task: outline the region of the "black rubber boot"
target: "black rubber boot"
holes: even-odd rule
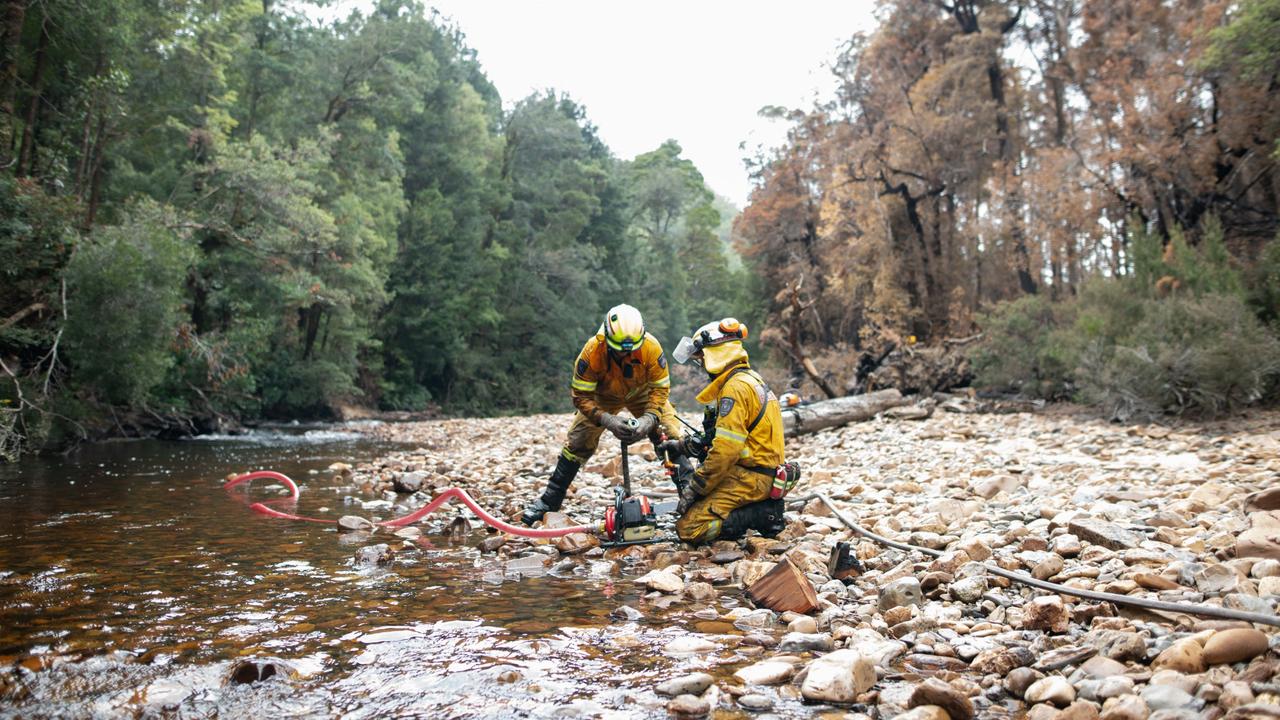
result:
[[[720,532],[716,539],[725,540],[736,540],[744,536],[748,530],[754,529],[766,538],[774,538],[785,529],[784,505],[782,500],[767,499],[740,507],[732,511],[724,522]]]
[[[541,497],[525,509],[522,515],[522,521],[527,527],[542,519],[547,512],[559,511],[570,486],[580,468],[580,464],[572,461],[561,455]]]

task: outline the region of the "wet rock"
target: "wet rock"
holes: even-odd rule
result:
[[[545,574],[551,559],[547,556],[534,554],[511,559],[507,561],[504,567],[506,573],[515,575],[534,576]]]
[[[1110,699],[1105,702],[1100,716],[1100,720],[1146,720],[1149,714],[1149,710],[1145,701],[1137,695],[1126,695]]]
[[[971,668],[980,674],[995,674],[1003,677],[1016,667],[1032,665],[1036,657],[1026,647],[998,647],[981,652],[971,661]]]
[[[1009,671],[1002,683],[1004,688],[1012,695],[1019,698],[1023,697],[1030,686],[1037,681],[1044,678],[1044,674],[1029,667],[1016,667]]]
[[[414,540],[419,538],[422,534],[421,528],[411,526],[397,529],[393,534],[397,537],[407,540]]]
[[[740,669],[734,672],[734,676],[748,686],[761,685],[776,685],[787,681],[795,672],[795,666],[787,662],[772,660],[767,660]]]
[[[1078,518],[1071,521],[1068,525],[1069,531],[1084,541],[1114,550],[1121,550],[1138,547],[1144,538],[1137,533],[1109,522],[1092,518]]]
[[[1225,663],[1233,663],[1251,659],[1266,652],[1268,648],[1268,637],[1257,629],[1247,628],[1236,628],[1217,632],[1206,641],[1203,650],[1203,660],[1206,665],[1215,665]]]
[[[824,652],[833,649],[834,645],[832,637],[829,633],[806,633],[790,632],[783,636],[778,646],[779,652]]]
[[[480,542],[478,546],[482,552],[495,552],[507,542],[507,537],[503,535],[495,535],[486,538]]]
[[[1054,716],[1054,720],[1097,720],[1099,716],[1099,706],[1092,702],[1084,700],[1077,700],[1064,709],[1060,711]]]
[[[775,624],[777,617],[776,613],[766,608],[760,608],[750,611],[743,611],[739,610],[734,616],[734,626],[740,629],[747,630],[759,628],[767,628],[771,627]]]
[[[717,644],[702,637],[691,635],[685,635],[672,640],[664,646],[664,652],[675,655],[694,654],[707,652],[718,648]]]
[[[949,720],[949,716],[946,710],[941,707],[934,705],[922,705],[913,708],[906,712],[895,716],[893,720]]]
[[[666,710],[673,715],[681,717],[697,717],[704,716],[710,712],[710,706],[708,702],[697,696],[690,694],[676,696],[668,705]]]
[[[251,684],[268,680],[273,678],[286,679],[296,675],[297,671],[292,665],[278,658],[253,658],[238,661],[232,665],[226,676],[226,684]]]
[[[766,711],[772,709],[774,705],[773,699],[765,695],[750,693],[737,698],[737,704],[746,709],[758,712]]]
[[[920,583],[917,579],[910,577],[895,580],[880,588],[878,596],[878,609],[882,612],[891,608],[908,605],[920,605],[924,602]]]
[[[794,633],[803,633],[810,634],[817,631],[817,626],[816,622],[812,617],[806,616],[802,616],[792,620],[788,625],[788,631]]]
[[[1199,642],[1192,638],[1187,638],[1176,642],[1159,654],[1151,665],[1155,669],[1169,669],[1184,673],[1198,673],[1204,671],[1205,667],[1202,648]],[[1147,704],[1151,705],[1150,699]]]
[[[670,696],[677,696],[686,694],[695,695],[700,695],[714,682],[714,678],[709,674],[700,672],[667,680],[656,687],[655,691],[660,694]]]
[[[360,548],[355,555],[355,565],[358,567],[366,567],[385,566],[390,565],[394,561],[395,553],[386,543],[381,543]]]
[[[906,652],[908,646],[901,641],[885,638],[874,630],[867,628],[858,629],[850,634],[842,635],[847,647],[870,659],[878,666],[883,667],[891,665],[895,660]]]
[[[459,542],[464,541],[468,536],[472,529],[470,522],[464,517],[459,516],[454,518],[447,527],[446,534],[452,541]]]
[[[690,599],[696,602],[710,602],[719,596],[713,586],[705,582],[696,581],[686,584],[684,591],[686,596]]]
[[[644,614],[640,611],[628,605],[621,605],[610,612],[610,617],[616,619],[634,622],[644,618]]]
[[[1034,682],[1029,686],[1024,694],[1024,699],[1030,704],[1046,702],[1063,708],[1075,700],[1076,694],[1074,687],[1063,677],[1059,675],[1050,675]]]
[[[338,532],[372,532],[377,529],[374,523],[364,517],[347,515],[340,518],[337,523]]]
[[[560,553],[568,555],[579,554],[591,549],[599,546],[599,541],[594,535],[586,533],[573,533],[568,535],[562,536],[555,540],[555,546]]]
[[[421,490],[426,479],[425,473],[419,472],[408,472],[397,475],[393,481],[393,486],[396,493],[407,494],[415,493]]]
[[[748,588],[773,569],[777,563],[746,560],[741,560],[732,566],[732,578],[734,583]]]
[[[925,705],[932,705],[941,707],[952,720],[971,720],[975,713],[973,704],[967,697],[945,681],[935,678],[929,678],[915,688],[909,701],[909,707],[913,708]]]
[[[804,680],[801,686],[801,694],[806,700],[840,703],[853,703],[859,694],[868,690],[875,684],[876,678],[875,666],[871,661],[854,650],[842,649],[817,658],[806,667]]]
[[[1193,696],[1183,690],[1171,685],[1147,685],[1141,692],[1141,696],[1150,710],[1154,711],[1170,709],[1191,708],[1201,704]]]
[[[744,555],[740,550],[736,549],[724,550],[717,552],[710,558],[713,563],[720,564],[728,564],[743,559]]]
[[[677,575],[667,570],[654,570],[634,580],[633,582],[664,593],[672,594],[681,592],[685,585],[683,579]]]
[[[1025,629],[1042,630],[1058,633],[1062,633],[1068,630],[1070,619],[1070,615],[1061,598],[1057,595],[1035,597],[1024,606],[1023,626]]]

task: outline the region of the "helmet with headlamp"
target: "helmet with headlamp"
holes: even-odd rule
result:
[[[731,359],[746,358],[746,354],[740,343],[748,337],[747,327],[735,318],[730,317],[703,325],[696,330],[691,337],[682,337],[671,355],[678,363],[684,364],[692,358],[700,358],[708,372],[716,372]],[[708,353],[717,357],[715,363],[707,357]]]

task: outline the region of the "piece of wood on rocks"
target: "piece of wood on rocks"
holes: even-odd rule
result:
[[[788,558],[785,558],[770,571],[750,586],[747,590],[748,596],[757,603],[777,612],[785,612],[810,613],[818,608],[818,599],[815,590],[810,582]]]
[[[784,409],[782,415],[785,435],[792,436],[816,432],[825,429],[844,425],[856,421],[867,420],[888,409],[910,403],[898,390],[890,388],[862,395],[842,397]]]
[[[850,543],[840,540],[832,549],[827,565],[827,574],[834,579],[842,579],[861,574],[864,570]]]

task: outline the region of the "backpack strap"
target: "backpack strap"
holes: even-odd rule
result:
[[[767,384],[761,376],[748,367],[741,366],[731,371],[730,378],[741,372],[746,372],[755,380],[754,387],[758,399],[760,404],[760,408],[756,416],[747,427],[748,436],[759,424],[762,420],[767,409],[767,404],[773,396],[772,391],[768,388]]]

